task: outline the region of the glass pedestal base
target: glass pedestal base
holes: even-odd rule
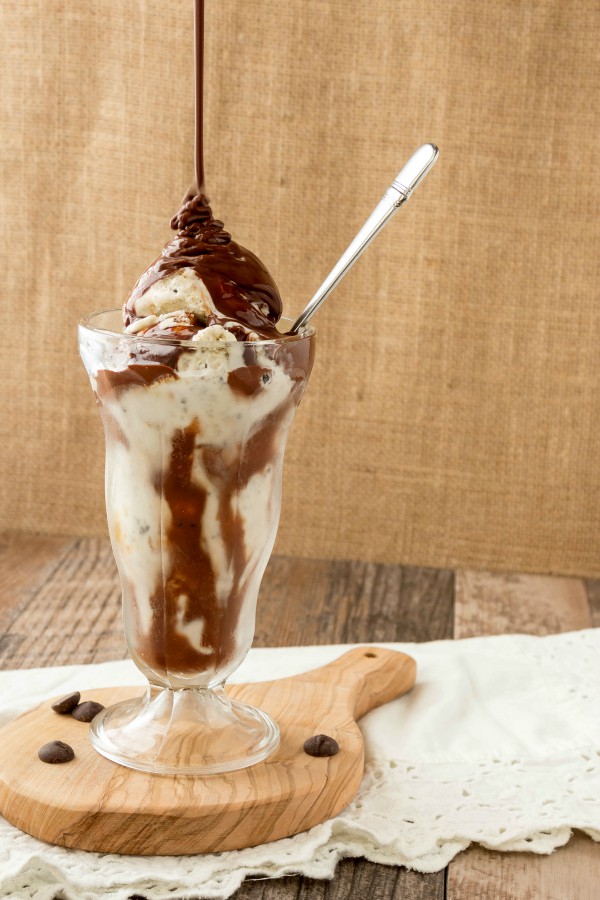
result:
[[[223,773],[245,768],[264,760],[278,748],[280,738],[278,726],[266,713],[239,701],[229,699],[221,686],[210,689],[189,688],[174,690],[150,685],[143,696],[119,703],[105,709],[92,721],[90,733],[92,746],[106,758],[127,767],[151,773],[175,775],[205,775]]]

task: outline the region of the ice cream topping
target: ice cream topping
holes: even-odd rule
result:
[[[214,331],[199,335],[208,327],[218,325],[240,341],[267,339],[280,336],[275,326],[281,315],[282,303],[276,284],[263,263],[250,251],[240,246],[224,228],[223,223],[215,218],[204,194],[197,194],[186,200],[171,222],[171,227],[178,233],[161,254],[139,278],[124,307],[124,324],[127,332],[160,337],[177,337],[188,340],[197,335],[200,340],[222,339],[222,331]]]

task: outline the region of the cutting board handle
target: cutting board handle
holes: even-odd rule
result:
[[[377,647],[365,646],[355,648],[345,653],[336,660],[329,664],[300,676],[301,680],[316,683],[321,683],[334,690],[344,686],[348,691],[351,704],[351,710],[356,721],[371,710],[385,704],[411,690],[414,685],[416,676],[416,663],[413,658],[401,652]]]

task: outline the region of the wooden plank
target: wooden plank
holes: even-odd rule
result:
[[[5,637],[6,644],[0,662],[1,668],[11,668],[90,663],[125,657],[126,651],[121,621],[120,590],[116,568],[108,540],[93,538],[78,539],[59,545],[53,565],[49,564],[41,571],[35,568],[35,575],[27,586],[27,572],[32,560],[38,557],[33,537],[28,536],[25,544],[31,557],[19,555],[19,571],[11,577],[25,586],[21,595],[22,602],[16,604]],[[45,537],[40,545],[46,553]]]
[[[566,846],[557,850],[550,857],[527,853],[505,853],[488,851],[476,845],[471,847],[452,862],[449,868],[447,899],[452,900],[597,900],[600,892],[600,847],[587,836],[575,834]]]
[[[20,608],[37,588],[47,580],[50,572],[59,562],[66,549],[72,544],[72,538],[26,535],[18,535],[14,533],[0,533],[0,628],[4,629],[13,616],[15,608]]]
[[[452,572],[343,561],[321,561],[279,557],[271,560],[264,581],[258,608],[256,646],[379,641],[423,641],[451,637],[454,586]],[[38,578],[28,575],[28,559],[37,556],[37,540],[28,537],[25,551],[13,550],[13,579],[20,579],[22,599],[12,607],[6,652],[1,664],[7,668],[57,664],[97,662],[125,655],[120,608],[120,591],[115,566],[107,540],[84,539],[57,544],[57,553]],[[297,876],[248,882],[234,895],[239,900],[256,900],[269,897],[278,900],[341,900],[351,896],[382,900],[442,900],[444,893],[444,872],[424,876],[404,869],[373,864],[362,860],[343,860],[330,883]]]
[[[13,533],[1,533],[0,538],[0,668],[12,666],[16,649],[22,638],[11,626],[20,611],[26,610],[36,593],[45,583],[57,567],[73,542],[70,538],[44,536],[20,535]]]
[[[448,570],[405,567],[353,561],[337,561],[275,557],[270,562],[262,585],[257,612],[255,646],[302,645],[333,643],[356,643],[368,641],[427,641],[451,637],[453,624],[453,573]]]
[[[454,637],[460,637],[517,632],[535,635],[552,634],[591,626],[590,608],[584,584],[580,579],[514,574],[494,574],[485,572],[459,571],[456,577],[456,596]]]
[[[474,844],[453,860],[448,869],[447,900],[597,900],[600,888],[600,846],[584,835],[575,835],[567,845],[548,856],[526,853],[508,853],[490,852]],[[538,576],[481,573],[458,571],[456,577],[455,618],[455,637],[518,632],[542,635],[586,628],[591,625],[591,613],[584,584],[581,580]]]
[[[590,605],[593,627],[600,627],[600,579],[586,579],[585,582],[586,589]]]
[[[288,879],[248,879],[234,895],[235,900],[309,900],[402,900],[428,900],[432,897],[443,897],[443,872],[436,875],[424,875],[395,867],[388,867],[361,860],[343,859],[338,863],[334,879],[329,881],[292,876]],[[435,879],[437,894],[432,893],[432,879]],[[287,883],[289,887],[283,893],[283,888]]]

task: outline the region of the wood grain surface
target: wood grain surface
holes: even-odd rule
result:
[[[448,570],[424,569],[348,561],[303,560],[282,557],[271,559],[260,595],[255,645],[259,646],[404,640],[420,641],[485,634],[515,632],[546,634],[600,624],[600,581],[467,572],[456,573],[456,603],[454,596],[455,574]],[[0,538],[0,622],[5,634],[0,642],[0,667],[9,668],[56,664],[97,662],[126,656],[120,620],[119,587],[110,549],[105,541],[92,539],[8,537]],[[597,900],[600,881],[600,847],[577,833],[566,846],[547,857],[523,853],[493,853],[474,846],[456,858],[445,872],[426,875],[358,860],[341,860],[333,881],[317,881],[299,876],[277,879],[250,879],[233,895],[238,900],[443,900]]]
[[[590,606],[584,582],[579,579],[517,574],[496,574],[484,572],[458,571],[456,579],[456,593],[454,637],[466,637],[517,632],[535,635],[552,634],[592,626]]]
[[[366,647],[352,649],[330,664],[297,676],[271,681],[229,686],[228,696],[266,711],[281,728],[281,745],[268,759],[251,767],[206,779],[175,776],[149,778],[147,774],[115,765],[96,752],[89,741],[88,729],[69,715],[59,722],[49,700],[3,728],[0,749],[0,810],[6,819],[30,834],[54,844],[99,852],[157,856],[220,852],[268,843],[304,831],[338,814],[354,798],[364,772],[363,738],[355,720],[375,708],[407,692],[414,686],[416,665],[412,657],[391,650]],[[39,746],[56,739],[57,732],[75,750],[75,760],[50,772],[37,757]],[[86,699],[106,706],[142,695],[140,688],[122,687],[86,691]],[[327,734],[339,744],[340,751],[331,757],[315,758],[303,753],[304,740],[316,734]]]

